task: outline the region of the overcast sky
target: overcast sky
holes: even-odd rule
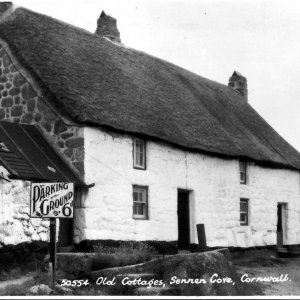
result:
[[[200,75],[224,84],[228,84],[228,79],[234,70],[241,72],[248,80],[249,102],[269,123],[276,130],[290,143],[300,151],[300,5],[300,1],[205,1],[187,0],[175,1],[161,0],[157,1],[115,0],[104,1],[98,0],[62,0],[58,1],[36,0],[16,0],[14,3],[56,18],[93,32],[95,31],[97,18],[103,10],[117,19],[122,42],[128,46],[165,59]]]

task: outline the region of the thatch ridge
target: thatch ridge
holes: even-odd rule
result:
[[[197,75],[165,61],[136,50],[118,45],[87,31],[43,15],[18,7],[13,16],[0,24],[0,37],[7,42],[11,50],[21,63],[32,75],[46,94],[54,107],[77,122],[87,125],[100,126],[161,140],[185,148],[234,157],[244,157],[260,162],[267,162],[292,168],[300,169],[300,154],[266,123],[249,104],[245,102],[237,92],[226,86]]]

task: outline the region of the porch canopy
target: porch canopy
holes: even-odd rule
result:
[[[88,187],[80,177],[54,149],[47,141],[36,126],[12,123],[8,122],[0,122],[0,163],[10,172],[9,179],[17,179],[42,182],[72,182],[79,187]]]

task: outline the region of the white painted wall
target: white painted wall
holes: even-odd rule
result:
[[[147,142],[147,171],[133,169],[132,154],[132,138],[129,136],[106,133],[98,129],[90,128],[84,128],[85,144],[85,162],[86,182],[95,182],[95,187],[91,188],[76,210],[75,217],[75,242],[85,239],[146,240],[164,240],[168,241],[177,240],[177,188],[191,189],[191,243],[197,243],[196,223],[205,223],[207,243],[209,247],[220,246],[228,246],[243,247],[272,245],[276,244],[277,216],[277,202],[283,202],[288,204],[286,214],[287,218],[285,243],[290,244],[300,244],[300,206],[299,173],[295,171],[276,169],[263,168],[253,164],[248,165],[248,185],[239,184],[239,167],[238,160],[226,160],[199,154],[185,152],[161,143]],[[133,220],[132,215],[132,184],[145,185],[149,186],[149,220]],[[239,198],[249,198],[250,217],[249,226],[240,226],[239,219]]]

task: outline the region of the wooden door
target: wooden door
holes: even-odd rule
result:
[[[59,226],[58,241],[57,246],[60,247],[64,247],[71,246],[73,243],[73,218],[60,218],[59,221]]]
[[[178,211],[177,209],[178,217],[178,249],[183,250],[190,250],[190,223],[189,202],[189,191],[183,190],[178,190]]]
[[[283,213],[282,215],[283,210],[283,206],[282,204],[278,204],[277,207],[277,247],[279,248],[283,247]]]

